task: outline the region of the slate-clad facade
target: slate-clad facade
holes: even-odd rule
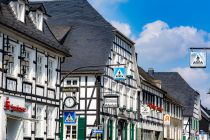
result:
[[[59,139],[59,118],[60,78],[61,64],[66,56],[70,56],[69,52],[59,43],[51,32],[46,23],[47,14],[42,5],[35,7],[26,0],[19,0],[15,1],[5,0],[1,0],[0,3],[0,78],[0,121],[0,140],[36,140]]]
[[[64,80],[63,86],[77,86],[80,90],[77,92],[64,93],[63,100],[68,96],[74,96],[79,105],[69,109],[65,108],[65,111],[72,111],[76,112],[77,118],[74,129],[77,131],[72,132],[73,126],[64,125],[64,138],[81,139],[90,139],[88,138],[96,139],[95,135],[91,133],[91,130],[97,127],[104,130],[102,135],[100,135],[100,139],[128,139],[132,140],[136,139],[137,115],[138,117],[137,108],[137,97],[139,89],[137,71],[135,48],[134,43],[128,38],[118,31],[109,23],[85,0],[74,0],[70,1],[66,0],[67,1],[58,1],[44,2],[48,13],[52,16],[49,21],[50,28],[58,39],[62,41],[64,45],[69,47],[71,50],[72,58],[67,58],[65,63],[62,66],[62,71],[63,75],[79,67],[89,67],[82,69],[76,71]],[[128,75],[129,73],[129,78],[127,77],[125,81],[116,81],[113,77],[113,69],[112,64],[126,64]],[[119,95],[119,107],[115,109],[107,108],[103,107],[104,103],[104,97],[108,94]],[[71,81],[75,81],[76,85],[71,85]],[[102,66],[93,68],[88,66],[98,66]],[[76,136],[71,136],[76,134]]]

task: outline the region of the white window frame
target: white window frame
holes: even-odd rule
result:
[[[44,126],[43,128],[44,124],[43,126],[44,122],[44,106],[39,106],[39,104],[36,108],[36,119],[39,121],[36,122],[36,126],[35,131],[36,137],[42,137],[40,138],[44,137]]]
[[[24,120],[24,124],[23,128],[24,136],[29,137],[31,137],[31,121],[29,120]],[[30,119],[31,119],[31,114],[32,114],[31,110],[32,112],[31,107],[32,109],[31,104],[26,104],[27,111],[26,109],[27,112],[25,113],[27,118]]]

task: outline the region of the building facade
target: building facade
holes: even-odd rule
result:
[[[163,119],[165,123],[164,124],[164,140],[181,140],[182,138],[182,129],[183,125],[182,118],[183,118],[182,113],[182,108],[181,104],[176,101],[176,100],[172,98],[167,95],[165,95],[164,100],[164,119]]]
[[[75,1],[57,1],[45,2],[44,4],[47,10],[52,17],[49,23],[52,30],[57,38],[62,40],[66,46],[70,47],[73,58],[67,60],[62,66],[62,72],[63,76],[72,71],[74,71],[66,77],[62,86],[72,88],[76,86],[79,88],[78,92],[65,92],[63,98],[63,102],[66,97],[74,97],[77,103],[78,104],[71,108],[64,107],[64,112],[71,112],[76,114],[76,122],[73,124],[64,124],[63,136],[65,140],[69,138],[76,139],[96,139],[96,136],[92,130],[96,129],[103,130],[103,133],[99,135],[99,139],[110,140],[123,140],[127,139],[132,140],[136,139],[136,131],[138,115],[137,110],[137,99],[139,88],[138,76],[135,75],[138,74],[136,62],[136,57],[134,43],[128,38],[118,31],[109,23],[85,0],[79,0]],[[114,80],[114,67],[119,66],[120,67],[126,67],[128,75],[125,80],[120,81]],[[106,107],[105,102],[107,96],[118,96],[118,103],[116,108]],[[62,35],[57,31],[63,31]]]
[[[210,113],[208,109],[201,105],[201,116],[202,118],[199,122],[199,130],[200,130],[199,134],[199,138],[202,140],[208,140],[210,137],[210,132],[209,134],[210,130],[210,117],[209,113]]]
[[[187,139],[193,140],[199,137],[199,121],[201,118],[200,100],[200,96],[199,93],[189,86],[185,80],[176,72],[155,72],[154,75],[155,78],[161,80],[162,84],[162,90],[163,88],[167,92],[169,96],[178,101],[183,105],[183,113],[182,111],[183,119],[182,136],[182,140],[189,140]]]
[[[142,69],[140,66],[138,69],[139,70],[139,74],[141,81],[141,89],[142,91],[140,95],[139,102],[140,102],[139,107],[140,105],[139,110],[141,110],[142,105],[145,105],[149,107],[150,109],[150,111],[149,115],[146,116],[142,116],[142,112],[140,112],[139,120],[138,134],[138,138],[142,140],[150,140],[148,139],[155,140],[162,140],[163,138],[163,102],[164,96],[166,93],[166,92],[160,89],[160,81],[156,80]]]
[[[45,21],[47,17],[46,11],[44,9],[43,5],[30,5],[28,1],[24,0],[10,1],[10,0],[0,1],[0,78],[0,121],[0,140],[46,140],[59,139],[59,113],[60,79],[61,63],[64,59],[65,56],[69,56],[68,51],[63,49],[59,42],[54,38]]]

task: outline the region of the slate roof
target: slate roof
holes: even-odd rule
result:
[[[182,108],[184,108],[183,112],[183,116],[184,116],[188,117],[193,116],[194,107],[194,103],[195,101],[194,96],[200,95],[194,90],[194,89],[190,87],[186,81],[176,72],[155,72],[154,74],[154,78],[161,80],[162,84],[162,88],[167,91],[168,95],[180,102],[184,107]]]
[[[108,60],[114,38],[114,32],[115,28],[102,17],[86,0],[68,0],[64,1],[49,1],[43,2],[47,12],[51,17],[48,22],[52,31],[59,40],[63,40],[64,45],[71,49],[72,57],[66,59],[64,64],[62,66],[63,71],[69,71],[81,66],[100,65],[105,65]],[[98,72],[103,73],[104,67],[93,68],[83,69],[83,71],[94,71]],[[62,39],[63,36],[66,39]]]
[[[25,19],[25,23],[22,22],[18,20],[17,19],[12,10],[5,0],[1,0],[0,3],[0,24],[1,24],[15,31],[33,39],[46,45],[48,49],[54,51],[56,50],[63,54],[67,56],[69,56],[69,51],[60,44],[54,36],[50,30],[46,22],[47,21],[44,21],[43,26],[43,31],[38,30],[33,23],[29,16],[26,13]]]

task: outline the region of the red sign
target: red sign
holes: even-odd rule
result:
[[[6,99],[5,106],[5,110],[7,110],[19,112],[26,112],[26,108],[25,107],[21,107],[12,105],[10,105],[10,101],[8,96]]]

